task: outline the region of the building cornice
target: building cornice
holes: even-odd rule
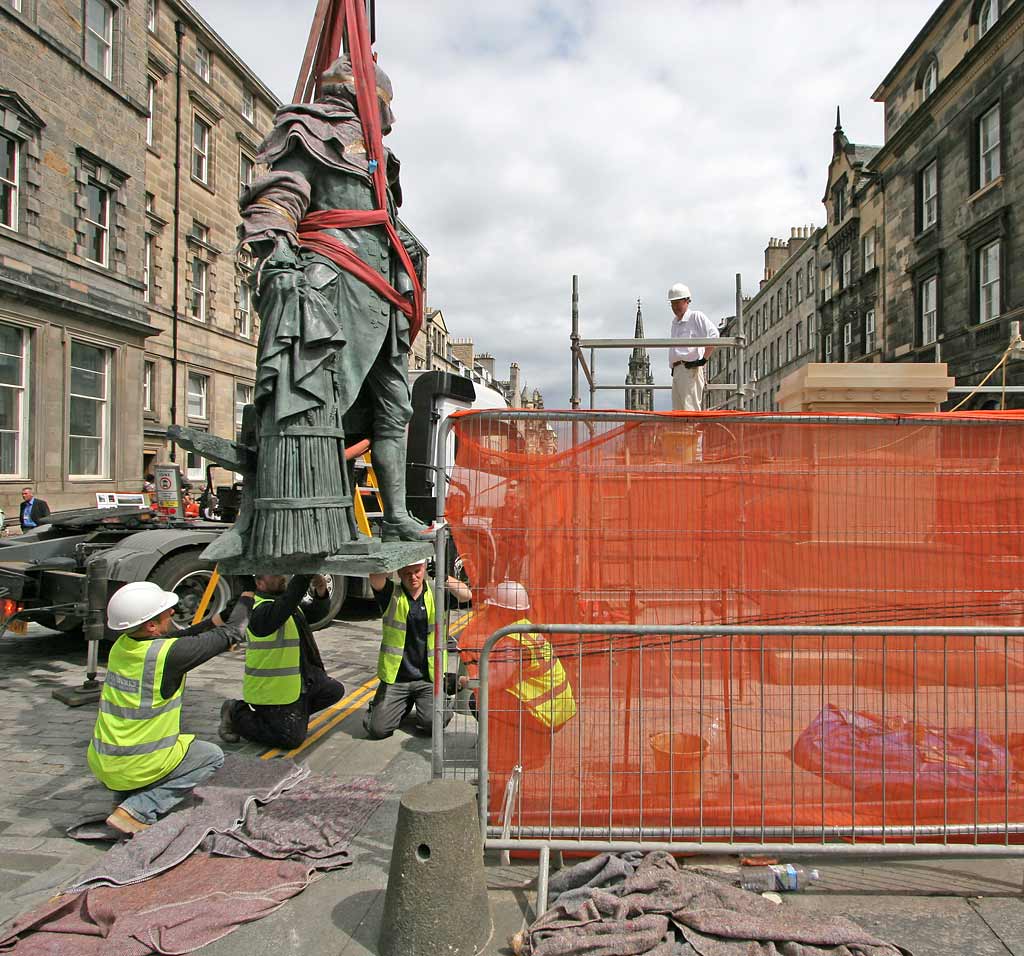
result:
[[[892,83],[902,70],[904,66],[916,57],[918,49],[935,26],[950,9],[955,5],[958,0],[944,0],[932,14],[910,44],[872,94],[872,99],[876,101],[883,99],[888,86]]]
[[[107,324],[144,337],[160,334],[160,330],[145,320],[145,308],[109,296],[102,305],[89,303],[55,291],[42,288],[0,273],[0,292],[19,300],[45,308],[56,309],[94,322]],[[133,312],[116,312],[111,309],[111,305],[119,305]]]
[[[198,12],[192,5],[183,0],[168,0],[168,8],[177,8],[182,18],[204,35],[204,39],[212,42],[212,46],[217,54],[227,60],[231,65],[275,111],[283,103]]]

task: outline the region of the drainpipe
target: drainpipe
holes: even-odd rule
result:
[[[175,23],[176,43],[176,88],[173,231],[172,340],[171,380],[172,391],[170,404],[171,424],[175,426],[178,422],[178,331],[180,307],[180,252],[181,132],[182,82],[183,77],[182,62],[182,48],[185,31],[185,23],[179,18]],[[177,446],[172,441],[170,451],[170,460],[175,463],[177,455]]]

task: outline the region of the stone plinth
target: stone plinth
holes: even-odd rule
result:
[[[938,411],[956,381],[948,375],[946,363],[809,363],[782,379],[776,399],[779,410],[785,412],[845,412],[916,413]]]
[[[202,557],[216,564],[222,574],[277,573],[281,574],[314,573],[354,576],[389,573],[407,565],[435,557],[435,546],[433,542],[379,542],[375,539],[366,543],[377,546],[361,554],[341,554],[326,556],[304,556],[295,555],[257,559],[242,556],[222,557],[215,549],[216,541],[204,551]]]
[[[474,956],[488,944],[492,929],[475,792],[466,782],[435,780],[413,787],[401,799],[394,841],[382,921],[379,951],[382,956]]]

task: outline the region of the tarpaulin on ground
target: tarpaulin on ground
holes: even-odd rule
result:
[[[0,950],[35,956],[63,953],[132,955],[189,953],[272,911],[305,888],[317,873],[350,865],[349,843],[383,799],[389,788],[370,776],[343,781],[310,772],[288,760],[266,761],[229,753],[221,769],[194,791],[194,805],[173,813],[108,852],[99,863],[73,882],[74,889],[14,921],[0,940]]]

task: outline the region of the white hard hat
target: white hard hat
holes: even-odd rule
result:
[[[518,582],[506,580],[495,587],[494,596],[486,599],[484,603],[507,609],[514,610],[527,610],[530,606],[529,599],[526,589]]]
[[[178,603],[179,599],[177,594],[164,591],[156,584],[149,582],[131,582],[118,590],[109,601],[107,609],[107,624],[112,631],[129,631],[154,618]]]
[[[683,299],[691,300],[691,294],[688,286],[682,283],[676,283],[669,288],[668,295],[668,301],[673,301]]]

